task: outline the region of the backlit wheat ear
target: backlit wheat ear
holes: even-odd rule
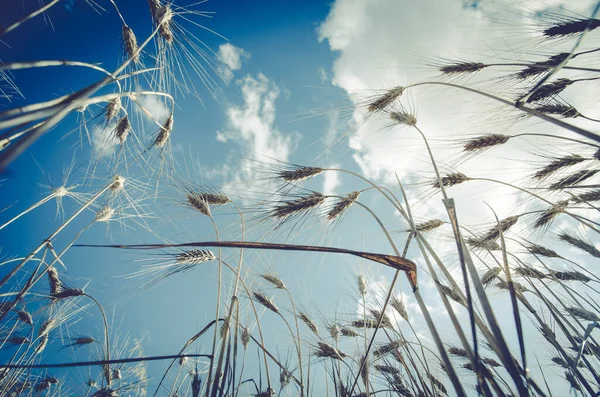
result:
[[[330,358],[339,360],[343,360],[343,359],[348,356],[344,353],[323,341],[318,341],[316,350],[313,354],[317,357],[322,358]]]
[[[367,283],[365,277],[361,274],[356,277],[357,287],[359,293],[361,297],[365,297],[367,293]]]
[[[193,192],[189,192],[186,196],[188,204],[193,208],[202,214],[207,216],[211,216],[210,208],[207,202],[203,198],[202,196],[197,194]]]
[[[546,278],[546,274],[538,270],[531,267],[519,266],[514,269],[515,274],[524,277],[538,279],[542,279]]]
[[[398,98],[401,96],[404,90],[404,87],[398,86],[388,90],[383,94],[368,105],[368,112],[384,111]]]
[[[503,234],[518,222],[519,216],[511,216],[501,220],[498,225],[492,226],[488,232],[481,238],[482,241],[486,241],[491,242],[496,240],[500,235],[501,230]]]
[[[167,4],[154,8],[154,18],[155,22],[159,27],[159,36],[163,39],[169,44],[173,43],[174,37],[173,33],[171,29],[171,23],[173,16],[173,11],[170,4]],[[151,5],[151,11],[153,8]]]
[[[419,232],[423,233],[431,231],[443,225],[445,223],[444,222],[438,219],[433,219],[421,223],[416,225],[415,224],[415,229]],[[411,229],[407,229],[406,232],[411,232]]]
[[[442,292],[448,297],[458,303],[464,306],[466,306],[466,304],[463,298],[460,293],[452,288],[442,284],[438,284]]]
[[[557,203],[553,206],[546,210],[539,216],[534,225],[534,228],[540,228],[545,226],[554,220],[556,216],[564,211],[568,204],[568,200],[564,200]]]
[[[375,357],[381,357],[391,353],[406,345],[406,342],[400,339],[386,343],[380,344],[374,349],[373,353]]]
[[[176,264],[181,265],[195,265],[204,263],[208,261],[211,261],[216,259],[215,255],[209,250],[197,249],[193,249],[193,250],[182,252],[176,255],[175,256],[176,260]]]
[[[396,297],[392,297],[389,304],[404,320],[408,321],[408,315],[404,302],[400,298]]]
[[[563,232],[558,235],[559,239],[569,244],[586,252],[595,257],[600,258],[600,251],[593,245],[579,238],[570,235],[565,232]]]
[[[85,293],[82,289],[72,288],[66,288],[59,292],[59,293],[52,295],[53,298],[58,300],[71,298],[73,297],[77,297],[85,295]]]
[[[490,134],[474,138],[466,142],[462,150],[469,152],[473,152],[486,149],[506,143],[511,137],[511,136],[499,134]]]
[[[63,288],[61,280],[59,279],[58,272],[55,267],[50,267],[47,269],[47,273],[49,282],[50,296],[54,297],[55,296],[61,292]]]
[[[541,105],[533,108],[537,111],[546,114],[558,115],[565,118],[575,118],[581,116],[581,113],[578,112],[577,109],[571,106],[560,104],[549,104],[545,105]]]
[[[461,358],[467,358],[468,356],[466,350],[462,348],[458,347],[449,347],[447,350],[450,355]]]
[[[297,199],[296,200],[284,202],[278,205],[272,210],[269,213],[270,216],[278,219],[284,219],[299,213],[308,211],[322,204],[326,197],[320,193],[316,192],[313,192],[308,195]]]
[[[332,221],[336,219],[346,211],[354,204],[360,195],[360,191],[354,191],[346,196],[342,197],[326,215],[327,221]]]
[[[534,91],[531,95],[527,96],[526,103],[538,102],[544,100],[551,98],[559,94],[567,87],[575,82],[574,80],[570,80],[565,78],[560,78],[553,82],[545,84],[540,87]]]
[[[578,155],[569,155],[563,157],[557,158],[543,168],[537,171],[533,176],[533,178],[538,179],[543,179],[549,176],[559,170],[566,167],[577,164],[587,159],[583,157]]]
[[[126,56],[134,62],[139,62],[139,57],[137,40],[135,35],[132,29],[128,25],[123,25],[122,30],[123,47],[125,52]]]
[[[563,281],[577,281],[587,283],[592,279],[582,273],[577,271],[553,271],[549,276],[557,279]]]
[[[392,121],[398,124],[413,127],[416,125],[417,121],[416,116],[403,109],[404,110],[394,111],[389,113],[389,116]]]
[[[549,186],[549,189],[555,190],[576,185],[583,182],[598,173],[600,170],[594,169],[589,169],[587,170],[582,170],[575,173],[571,175],[565,177]]]
[[[113,217],[115,213],[114,209],[108,205],[104,205],[97,211],[95,217],[94,221],[97,222],[106,222],[110,221]]]
[[[327,326],[327,330],[331,338],[337,342],[341,332],[341,329],[339,325],[334,323],[335,324],[330,324]]]
[[[576,197],[571,198],[571,200],[575,203],[580,203],[584,202],[591,203],[600,200],[600,190],[592,190],[594,191],[584,192],[586,193],[577,194]]]
[[[498,276],[502,270],[502,268],[500,267],[495,267],[487,271],[480,277],[481,283],[485,286],[487,286],[493,282]]]
[[[311,331],[317,335],[318,335],[318,328],[317,326],[307,313],[303,312],[299,312],[298,317]]]
[[[253,291],[253,296],[255,300],[256,301],[266,308],[277,314],[279,314],[279,309],[271,299],[266,296],[267,295],[262,292],[258,291]]]
[[[121,104],[119,96],[109,102],[108,103],[105,109],[105,120],[107,124],[115,118],[118,114],[121,108]]]
[[[17,313],[19,320],[31,326],[32,324],[33,326],[33,320],[31,314],[24,310],[21,310]]]
[[[578,307],[569,307],[565,309],[567,312],[577,318],[579,318],[588,321],[595,322],[600,321],[600,317],[594,313],[588,310]]]
[[[371,308],[369,310],[370,314],[374,317],[375,321],[375,322],[379,321],[379,317],[381,320],[380,326],[386,328],[391,328],[392,324],[390,319],[388,315],[378,310]]]
[[[450,187],[464,182],[470,180],[467,176],[461,173],[451,173],[441,178],[441,182],[444,187]],[[435,180],[432,185],[435,188],[440,188],[440,184],[439,180]]]
[[[450,75],[472,73],[479,71],[488,66],[482,63],[474,62],[459,62],[461,63],[456,63],[440,67],[439,69],[443,74]]]
[[[172,131],[174,119],[172,114],[167,120],[162,127],[157,133],[153,143],[154,146],[161,148],[165,146],[169,139]]]
[[[528,66],[524,69],[517,73],[516,76],[521,79],[525,79],[529,77],[538,75],[547,71],[551,68],[557,66],[567,58],[571,54],[567,53],[560,53],[552,56],[547,60],[535,62]]]
[[[484,238],[468,238],[464,240],[468,246],[474,249],[477,249],[489,251],[497,251],[501,250],[501,246],[493,240],[487,240]]]
[[[270,273],[265,273],[267,274],[262,274],[261,277],[273,285],[278,289],[286,290],[286,287],[284,283],[277,275]]]
[[[248,328],[248,327],[241,326],[241,329],[240,340],[245,350],[246,348],[247,350],[250,341],[251,339],[251,334]]]
[[[90,396],[95,397],[118,397],[119,395],[119,391],[111,388],[105,387],[98,390],[93,394]]]
[[[443,383],[438,379],[429,373],[427,373],[427,375],[433,385],[441,394],[442,395],[448,395],[447,391]]]
[[[399,374],[400,370],[390,365],[377,364],[375,365],[374,366],[375,370],[384,374]]]
[[[554,251],[545,247],[539,245],[533,244],[529,244],[526,248],[531,254],[538,255],[550,258],[559,258],[560,256],[559,254]]]
[[[118,121],[115,128],[115,135],[120,144],[123,145],[125,142],[131,130],[131,125],[129,121],[128,116],[125,116],[118,120]]]
[[[521,294],[529,291],[526,287],[519,283],[514,281],[510,281],[516,293]],[[497,288],[503,290],[509,290],[509,283],[501,279],[500,279],[498,283],[496,285]]]
[[[351,328],[347,327],[343,327],[339,330],[339,334],[340,334],[345,337],[357,337],[361,335],[358,332]]]
[[[560,22],[544,30],[543,33],[546,37],[551,38],[562,37],[576,34],[581,33],[587,30],[593,30],[600,27],[600,20],[596,19],[588,18],[590,19],[575,19],[570,21]]]
[[[300,182],[313,177],[322,173],[324,169],[317,167],[300,167],[293,170],[286,170],[278,172],[278,176],[282,179],[287,182]]]
[[[119,191],[123,189],[124,186],[126,181],[125,178],[120,175],[115,175],[112,180],[110,185],[109,190],[114,193]]]

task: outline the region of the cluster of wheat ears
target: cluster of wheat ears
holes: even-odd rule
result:
[[[170,143],[177,138],[175,94],[199,95],[194,82],[214,89],[219,83],[217,60],[185,25],[206,14],[162,0],[148,0],[152,32],[139,41],[113,0],[87,2],[93,7],[106,3],[122,23],[122,60],[113,72],[91,63],[67,60],[46,60],[0,63],[0,93],[7,108],[0,111],[0,166],[3,172],[42,135],[54,134],[71,114],[76,114],[83,144],[98,130],[104,131],[100,144],[112,149],[109,158],[92,158],[84,177],[76,184],[54,187],[45,198],[25,208],[2,202],[0,229],[10,229],[50,201],[71,200],[75,205],[31,252],[24,245],[22,255],[3,259],[0,265],[0,396],[79,395],[99,397],[147,394],[177,396],[299,395],[366,396],[508,395],[557,396],[567,392],[592,396],[600,393],[600,347],[595,330],[600,321],[595,263],[600,254],[595,242],[600,229],[595,205],[600,199],[600,186],[594,182],[600,169],[600,136],[594,132],[598,121],[578,111],[561,96],[565,90],[600,79],[599,69],[581,66],[581,60],[593,60],[600,48],[583,48],[583,37],[592,37],[600,26],[598,18],[553,16],[545,26],[533,28],[538,43],[568,45],[571,51],[493,63],[447,60],[436,66],[438,77],[405,86],[395,86],[369,96],[361,109],[366,118],[379,118],[419,134],[423,150],[430,159],[428,190],[441,194],[445,217],[416,221],[411,210],[411,196],[399,179],[394,186],[377,184],[355,172],[312,165],[264,164],[278,193],[252,207],[252,220],[244,219],[248,207],[231,192],[188,182],[176,173]],[[129,276],[150,276],[146,289],[158,282],[177,282],[177,273],[214,272],[217,305],[212,319],[170,356],[144,356],[140,341],[115,339],[106,308],[80,285],[63,277],[64,255],[71,250],[108,250],[142,255],[159,250],[163,255]],[[460,158],[485,163],[485,154],[527,138],[552,142],[563,150],[560,156],[537,154],[544,162],[519,183],[467,175],[438,162],[416,115],[401,104],[407,93],[418,87],[431,87],[481,97],[516,113],[513,133],[483,133],[459,141]],[[381,295],[362,274],[355,274],[355,295],[363,313],[341,321],[319,313],[317,302],[308,302],[316,311],[298,309],[289,288],[274,270],[256,276],[242,254],[256,251],[353,257],[394,272]],[[77,239],[94,225],[111,222],[128,208],[141,226],[150,210],[135,203],[134,190],[159,200],[158,186],[174,186],[178,203],[214,226],[214,241],[82,247]],[[278,230],[302,227],[311,216],[321,225],[340,224],[351,210],[366,213],[390,247],[379,253],[322,244],[309,245],[245,239],[245,231],[255,219]],[[461,224],[452,194],[456,187],[483,182],[514,190],[530,204],[528,209],[478,228]],[[86,68],[102,76],[95,83],[58,98],[11,108],[10,97],[20,92],[13,71],[39,68]],[[363,188],[344,195],[328,195],[302,187],[326,173],[345,174]],[[468,85],[468,77],[495,69],[503,70],[503,81],[520,91],[511,97]],[[287,328],[292,359],[282,360],[261,326],[267,320]],[[228,208],[237,216],[238,239],[223,240],[213,214]],[[61,1],[53,0],[0,29],[0,39],[48,12]],[[64,337],[71,324],[100,312],[98,328],[76,337]],[[361,199],[367,191],[398,215],[384,220]],[[157,97],[170,111],[162,120],[144,106],[143,97]],[[549,134],[518,130],[525,116],[553,128]],[[434,248],[444,231],[451,231],[451,255],[443,255]],[[147,364],[154,361],[169,362],[162,377],[148,379]],[[443,330],[431,311],[431,300],[441,302],[447,324]],[[94,189],[98,164],[105,165],[111,177]],[[68,226],[91,215],[89,223],[75,232]],[[140,169],[145,169],[155,183],[141,184]],[[89,361],[67,360],[88,351]],[[435,296],[422,296],[426,281]],[[89,380],[73,375],[83,369]],[[399,283],[405,276],[409,286],[401,289]],[[400,237],[391,231],[404,224]],[[258,359],[245,355],[250,350],[258,352]],[[553,240],[555,250],[540,243]],[[276,290],[274,297],[266,293],[264,287]],[[80,354],[57,355],[64,350]],[[331,282],[331,290],[344,287]]]

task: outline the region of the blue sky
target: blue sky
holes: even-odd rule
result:
[[[445,219],[439,196],[431,190],[431,166],[421,139],[413,129],[390,127],[388,119],[366,118],[364,104],[385,89],[439,76],[430,64],[449,59],[477,57],[488,63],[505,59],[503,44],[519,58],[554,53],[551,45],[541,44],[532,51],[537,36],[529,30],[515,31],[495,22],[504,18],[515,24],[537,22],[525,8],[513,11],[503,3],[485,8],[481,3],[431,0],[415,3],[394,1],[262,1],[212,0],[190,8],[215,13],[198,21],[220,35],[182,22],[209,49],[216,70],[208,70],[218,84],[211,94],[194,75],[190,80],[202,98],[177,93],[171,144],[164,152],[128,153],[127,167],[110,156],[99,158],[97,141],[91,147],[81,127],[82,114],[71,114],[9,166],[1,180],[0,222],[5,222],[49,194],[48,185],[61,186],[66,169],[80,201],[63,198],[67,218],[94,192],[107,185],[116,171],[126,175],[125,193],[117,202],[117,218],[107,223],[95,222],[76,242],[90,244],[158,243],[215,240],[215,233],[210,220],[187,207],[179,185],[197,184],[223,190],[246,211],[247,238],[335,246],[389,253],[389,246],[375,222],[357,205],[333,226],[312,214],[295,224],[276,225],[263,221],[265,208],[278,196],[273,175],[288,163],[350,169],[398,191],[396,176],[407,186],[415,220]],[[217,261],[209,262],[145,289],[150,277],[129,277],[149,264],[159,264],[167,251],[129,251],[73,247],[62,257],[67,269],[57,268],[65,283],[85,290],[100,301],[111,318],[113,337],[143,338],[144,355],[173,354],[214,316]],[[268,286],[258,275],[272,270],[284,280],[298,307],[321,319],[344,321],[356,317],[359,306],[354,277],[366,274],[373,297],[381,298],[394,272],[373,263],[338,255],[276,253],[244,252],[244,271],[250,286],[266,291],[291,319],[287,295]],[[542,160],[502,147],[482,162],[455,163],[455,141],[483,133],[508,133],[514,125],[511,113],[490,103],[442,89],[408,91],[404,105],[415,114],[431,141],[444,173],[458,168],[470,176],[506,177],[511,181],[522,181]],[[1,38],[0,61],[67,60],[94,63],[113,71],[122,59],[121,22],[109,2],[62,1],[48,12]],[[15,71],[13,77],[23,96],[0,101],[0,111],[59,97],[97,81],[100,74],[81,67],[56,67]],[[6,259],[25,256],[62,223],[54,199],[0,231],[1,254]],[[491,204],[501,218],[508,216],[525,201],[510,189],[487,185],[483,188],[457,186],[458,210],[467,225],[477,231],[485,230],[494,219],[486,204]],[[367,186],[352,175],[327,172],[303,184],[304,188],[341,196]],[[52,336],[50,353],[57,351],[62,339],[92,333],[100,340],[103,326],[93,305],[72,326],[61,326]],[[360,201],[374,210],[402,246],[407,225],[380,195],[373,190],[362,193]],[[146,0],[117,1],[120,11],[141,42],[151,31],[151,20]],[[269,311],[262,315],[263,326],[275,352],[284,359],[292,350],[285,325]],[[221,239],[240,239],[238,212],[231,206],[213,209]],[[67,227],[53,243],[59,251],[93,220],[103,199]],[[597,83],[564,93],[582,113],[597,117],[597,105],[581,98],[598,94]],[[37,1],[28,0],[2,5],[1,27],[36,7]],[[452,253],[451,229],[444,226],[435,243],[454,273],[458,267]],[[146,144],[157,127],[139,111],[129,110],[136,118],[134,133]],[[91,105],[84,114],[93,137],[103,129],[103,105]],[[47,354],[47,361],[94,357],[82,349]],[[165,103],[141,97],[142,104],[163,123]],[[166,363],[148,364],[149,389],[153,391]],[[417,330],[426,330],[414,300],[406,296],[410,316]],[[222,302],[228,302],[233,277],[226,271]],[[484,87],[493,79],[474,77],[459,81]],[[255,350],[250,350],[248,374],[258,373]],[[523,121],[528,131],[547,131],[545,124]],[[573,11],[588,15],[592,1],[581,1]],[[224,250],[223,260],[237,265],[238,252]],[[210,350],[210,337],[193,347],[195,353]],[[432,299],[431,312],[441,318],[444,306]],[[425,270],[421,287],[427,292],[435,291]],[[548,156],[568,151],[570,147],[548,146]],[[46,301],[40,295],[27,304],[34,310]],[[555,1],[534,6],[556,10],[563,3]],[[250,313],[248,297],[240,293],[242,311]],[[304,345],[312,346],[317,340],[305,332]],[[152,45],[143,60],[152,67]],[[410,293],[405,280],[396,292]],[[423,259],[414,247],[408,257]],[[240,320],[254,326],[249,313]],[[346,342],[343,348],[361,347],[355,342]],[[507,96],[513,87],[498,85]],[[498,297],[496,305],[503,309],[507,303]],[[174,172],[168,170],[171,157],[176,165]],[[44,296],[44,285],[34,292]],[[316,380],[323,370],[317,365]],[[558,226],[571,227],[565,220]]]

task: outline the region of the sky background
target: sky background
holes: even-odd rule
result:
[[[445,219],[440,197],[426,186],[431,183],[431,167],[422,140],[413,129],[392,127],[387,119],[365,118],[365,103],[391,86],[411,84],[438,76],[435,66],[449,59],[495,62],[523,59],[543,59],[569,43],[545,44],[534,30],[520,27],[526,24],[542,26],[548,19],[534,10],[588,16],[594,1],[563,2],[559,1],[529,1],[515,6],[503,1],[426,0],[417,2],[393,0],[277,1],[246,2],[234,0],[212,0],[190,8],[212,13],[198,21],[219,35],[182,21],[182,25],[204,44],[214,63],[207,70],[215,81],[215,89],[205,89],[197,76],[190,78],[201,98],[177,93],[171,148],[175,173],[158,153],[145,154],[153,166],[152,173],[142,162],[128,161],[128,180],[114,221],[92,225],[77,241],[90,244],[177,242],[214,240],[212,222],[185,206],[179,185],[193,183],[224,190],[245,210],[248,236],[258,239],[339,246],[375,252],[390,252],[376,224],[358,207],[331,226],[312,214],[297,224],[275,228],[262,220],[261,211],[277,192],[272,176],[288,163],[348,169],[397,189],[396,175],[407,187],[416,220]],[[63,258],[67,269],[58,268],[65,283],[84,289],[102,303],[110,317],[114,337],[141,339],[144,355],[177,353],[185,341],[214,317],[216,269],[214,261],[145,289],[152,275],[132,277],[143,265],[160,263],[165,252],[125,252],[111,249],[71,248]],[[9,167],[1,181],[0,222],[10,219],[65,182],[83,195],[105,186],[114,174],[114,156],[103,144],[102,105],[71,116],[45,135]],[[359,273],[366,275],[373,295],[381,297],[394,272],[354,258],[327,255],[245,252],[244,270],[251,287],[265,290],[281,307],[290,308],[287,296],[256,277],[266,271],[275,271],[287,285],[298,306],[318,319],[345,321],[356,316],[359,307],[354,278]],[[64,1],[46,13],[3,37],[0,46],[1,62],[67,59],[99,64],[111,71],[122,61],[121,22],[109,2]],[[446,173],[457,169],[458,140],[480,134],[549,131],[547,126],[527,119],[515,125],[514,114],[489,101],[451,91],[433,87],[407,91],[404,104],[415,113]],[[0,110],[63,96],[97,80],[100,75],[87,69],[59,67],[17,71],[12,75],[22,94],[0,102]],[[503,218],[531,204],[510,189],[489,185],[457,187],[453,192],[461,219],[474,230],[485,230],[494,219],[485,202]],[[3,258],[23,257],[61,224],[61,217],[53,200],[0,231]],[[482,160],[460,164],[460,171],[470,176],[486,176],[519,183],[545,160],[531,155],[525,141],[524,145],[498,149]],[[333,195],[343,195],[366,186],[349,175],[327,172],[302,186]],[[141,42],[152,30],[146,0],[117,1],[120,11]],[[91,333],[100,336],[102,329],[95,307],[88,307],[75,325],[61,327],[53,335],[54,352],[65,338]],[[397,241],[403,241],[407,226],[381,197],[372,191],[363,193],[360,200],[385,220]],[[600,87],[594,83],[566,90],[563,97],[589,117],[600,117],[596,101]],[[282,360],[292,354],[286,327],[269,311],[262,316],[269,340]],[[239,219],[234,207],[213,210],[222,239],[240,239]],[[458,79],[453,82],[494,88],[510,98],[516,89],[498,77],[508,69],[500,69],[495,74]],[[0,0],[2,27],[35,7],[37,1]],[[54,243],[59,250],[94,219],[97,206],[74,221]],[[452,248],[451,229],[446,225],[436,234],[436,248],[445,253]],[[165,104],[147,97],[140,100],[158,119],[165,118]],[[408,295],[405,299],[416,329],[425,329],[416,305]],[[149,364],[150,385],[156,385],[166,364]],[[141,122],[138,134],[147,141],[154,126],[138,112]],[[84,360],[88,352],[63,352],[45,357],[49,361],[64,361],[65,353]],[[543,147],[547,156],[563,153],[570,148],[549,144]],[[67,217],[79,206],[68,196],[62,200]],[[238,252],[224,251],[224,261],[237,264]],[[84,116],[93,138],[90,145],[81,127]],[[193,348],[203,353],[210,349],[209,337]],[[224,296],[229,297],[231,275],[225,271]],[[431,300],[432,314],[442,314],[442,304]],[[423,276],[424,293],[433,291],[431,280]],[[248,297],[241,298],[242,311],[249,313]],[[446,255],[451,270],[459,270],[452,256]],[[598,37],[591,35],[586,45],[598,45]],[[317,341],[304,329],[308,346]],[[255,330],[250,314],[243,321]],[[145,54],[144,61],[151,66],[151,55]],[[403,281],[398,290],[410,291]],[[503,308],[500,295],[492,297]],[[251,349],[249,362],[257,365]],[[408,254],[418,261],[418,252]]]

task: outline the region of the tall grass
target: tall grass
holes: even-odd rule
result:
[[[116,2],[109,0],[110,10],[121,22],[122,58],[113,70],[74,60],[39,60],[0,64],[0,87],[16,87],[12,73],[24,69],[79,67],[99,74],[95,81],[59,98],[11,106],[8,91],[0,91],[7,109],[0,111],[0,167],[5,171],[43,135],[57,134],[70,115],[79,114],[80,146],[90,145],[109,156],[90,156],[86,173],[70,186],[65,182],[34,204],[16,203],[0,211],[0,230],[11,230],[55,200],[62,214],[62,200],[73,199],[57,227],[49,220],[42,222],[45,237],[31,246],[24,241],[19,256],[0,262],[0,395],[62,395],[109,396],[132,395],[209,396],[330,395],[348,397],[375,395],[424,396],[509,396],[598,395],[600,391],[600,343],[595,329],[600,327],[599,278],[593,264],[599,257],[598,182],[600,137],[596,119],[580,112],[560,96],[566,91],[600,80],[600,70],[574,62],[594,58],[598,49],[582,38],[597,38],[598,18],[552,16],[552,23],[538,29],[538,44],[569,46],[570,51],[551,53],[547,59],[514,59],[485,63],[476,59],[441,62],[433,79],[389,88],[368,98],[358,110],[366,118],[383,120],[407,139],[416,138],[427,165],[419,170],[423,182],[380,183],[354,171],[317,164],[300,165],[254,161],[254,171],[270,175],[254,192],[222,189],[188,179],[170,145],[178,138],[176,101],[181,95],[202,96],[197,80],[214,96],[220,80],[217,57],[186,26],[209,14],[160,0],[148,0],[149,33],[144,37],[128,25]],[[198,328],[170,354],[143,355],[143,341],[123,336],[110,311],[122,307],[92,296],[97,279],[85,284],[66,275],[73,255],[114,255],[115,251],[130,265],[132,251],[140,270],[123,274],[144,293],[165,284],[182,283],[182,276],[210,275],[215,311],[198,313],[193,304],[174,303],[179,314],[192,318]],[[510,131],[479,133],[439,145],[410,107],[422,91],[431,89],[490,100],[513,118]],[[531,172],[517,180],[460,171],[466,161],[484,166],[487,156],[505,148],[527,152]],[[463,221],[461,192],[486,192],[498,186],[515,193],[521,202],[508,209],[490,207],[474,216],[476,223]],[[93,227],[113,223],[145,229],[149,240],[134,244],[100,241],[80,243]],[[202,241],[184,229],[178,241],[161,234],[161,222],[173,228],[179,206],[196,225],[206,221],[212,237]],[[298,293],[300,283],[325,285],[332,302],[349,295],[349,309],[341,316],[323,311],[324,304]],[[377,228],[368,246],[348,248],[327,235],[355,235],[361,231],[343,225],[352,216]],[[502,81],[519,91],[514,96],[467,83],[466,75],[482,78],[493,69],[502,69]],[[22,26],[61,3],[54,0],[4,27],[0,36],[17,37]],[[352,180],[353,189],[339,194],[319,192],[317,186],[330,173]],[[158,98],[168,113],[162,120],[143,105],[142,97]],[[335,268],[337,277],[322,280],[314,264]],[[294,266],[306,280],[287,279],[280,270]],[[530,119],[551,130],[540,134],[527,130]],[[257,271],[270,256],[287,260]],[[455,150],[453,163],[440,159],[439,151]],[[424,220],[416,216],[424,205],[436,210]],[[357,260],[369,271],[357,274],[348,261]],[[125,304],[134,297],[120,295],[113,300]],[[201,290],[195,299],[208,299],[209,292]],[[149,375],[149,364],[164,362]]]

